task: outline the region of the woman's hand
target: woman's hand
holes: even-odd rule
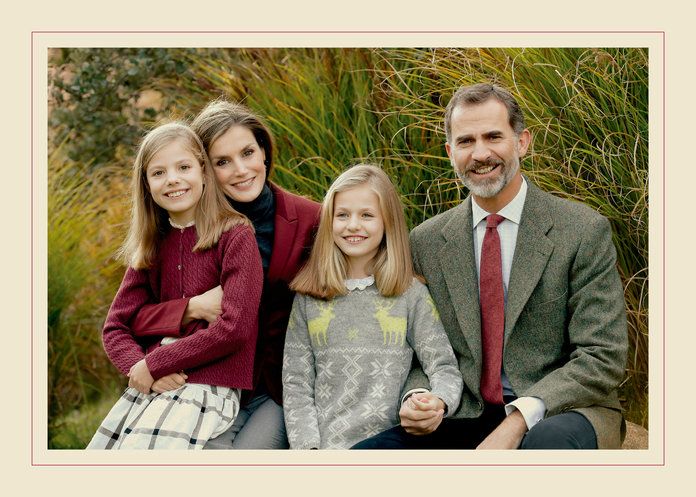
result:
[[[182,324],[185,325],[195,319],[201,319],[206,321],[211,324],[219,317],[222,312],[222,299],[223,293],[222,288],[219,284],[218,286],[200,295],[191,298],[183,315]]]
[[[132,366],[127,376],[129,377],[129,387],[133,387],[143,394],[149,394],[154,381],[153,377],[152,377],[146,364],[145,359],[142,359]]]
[[[186,383],[187,375],[182,371],[179,373],[173,373],[165,376],[155,381],[151,386],[151,390],[157,393],[162,393],[166,391],[174,390],[182,386]]]

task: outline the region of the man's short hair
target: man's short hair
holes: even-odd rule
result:
[[[482,83],[473,85],[460,87],[454,94],[447,105],[445,113],[445,129],[447,142],[451,141],[451,122],[452,114],[455,108],[461,105],[474,105],[481,104],[492,98],[494,98],[504,104],[508,112],[509,123],[513,130],[518,135],[526,128],[524,116],[518,103],[509,91],[504,88],[497,85],[486,83]]]

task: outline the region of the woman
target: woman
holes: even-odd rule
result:
[[[318,222],[320,204],[285,191],[268,180],[273,168],[274,141],[270,131],[261,119],[244,106],[218,99],[208,104],[190,125],[201,139],[208,154],[216,177],[232,206],[252,221],[264,271],[263,292],[259,312],[259,330],[254,369],[253,390],[243,394],[241,411],[232,427],[206,445],[205,449],[279,449],[288,448],[283,417],[281,374],[285,333],[294,295],[288,286],[307,258]],[[221,291],[219,287],[199,296],[184,296],[180,299],[147,306],[139,312],[132,325],[135,330],[146,331],[156,330],[175,332],[194,325],[201,320],[213,322],[220,313]]]

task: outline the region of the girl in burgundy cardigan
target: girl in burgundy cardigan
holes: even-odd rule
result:
[[[262,258],[264,273],[264,284],[259,317],[259,330],[252,392],[245,392],[240,413],[232,427],[206,445],[205,449],[283,449],[288,447],[283,415],[281,372],[285,335],[294,294],[289,288],[289,284],[307,259],[316,229],[320,207],[318,203],[288,192],[267,180],[273,169],[274,141],[269,129],[261,119],[244,106],[219,99],[208,104],[192,122],[192,128],[199,136],[209,154],[217,180],[234,208],[249,218],[254,225],[257,245]],[[192,319],[214,320],[219,313],[220,291],[215,289],[202,295],[194,294],[142,308],[133,323],[133,328],[142,331],[168,330],[175,333]]]
[[[133,198],[132,220],[127,238],[120,253],[129,266],[106,319],[103,332],[104,347],[111,361],[129,380],[129,386],[106,417],[87,448],[94,449],[118,449],[159,448],[200,449],[206,442],[229,428],[239,412],[240,389],[252,389],[253,367],[263,275],[260,257],[250,223],[229,205],[217,184],[202,143],[191,129],[179,122],[157,127],[144,138],[134,162],[132,186]],[[193,320],[174,332],[164,329],[140,333],[130,326],[138,311],[146,305],[202,293],[219,285],[222,289],[221,314],[213,323]]]

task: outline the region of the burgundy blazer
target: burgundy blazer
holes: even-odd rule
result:
[[[321,204],[288,192],[269,182],[275,201],[274,238],[270,264],[264,281],[259,313],[259,332],[257,341],[252,392],[245,392],[244,399],[249,400],[256,391],[264,389],[277,404],[282,405],[282,384],[281,379],[283,350],[286,330],[295,293],[289,289],[289,284],[307,259],[311,248],[318,224]],[[188,333],[180,324],[189,299],[185,298],[142,307],[130,326],[136,334],[153,334],[163,336],[175,336]]]

